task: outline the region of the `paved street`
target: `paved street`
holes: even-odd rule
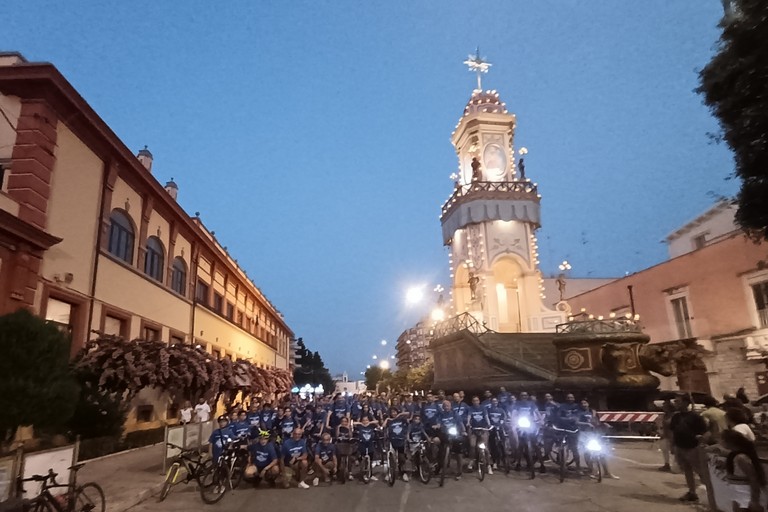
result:
[[[352,511],[461,511],[482,509],[500,511],[505,510],[545,512],[618,511],[627,512],[686,511],[697,510],[697,506],[680,504],[676,498],[684,493],[683,475],[657,472],[661,455],[649,444],[616,448],[610,461],[613,472],[620,476],[621,480],[605,480],[599,484],[587,478],[571,478],[561,485],[555,474],[547,474],[530,481],[521,474],[513,473],[507,476],[497,474],[488,477],[481,484],[473,475],[467,474],[461,481],[447,480],[444,488],[439,488],[435,480],[425,486],[418,482],[405,483],[399,480],[392,489],[382,481],[366,485],[355,481],[344,485],[322,486],[307,490],[293,488],[288,490],[261,488],[257,490],[243,487],[225,497],[215,508],[227,511],[251,511],[254,507],[281,510],[297,507],[306,510],[308,506],[313,512]],[[153,498],[131,509],[132,512],[205,510],[211,507],[203,504],[192,486],[178,486],[162,504]],[[703,489],[699,494],[702,501],[707,498]]]

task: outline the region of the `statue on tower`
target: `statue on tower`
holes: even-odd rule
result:
[[[470,272],[468,282],[470,288],[471,300],[477,300],[477,286],[479,282],[479,278],[472,272]]]
[[[520,157],[518,167],[520,171],[520,177],[521,181],[526,179],[525,173],[525,169],[524,158]]]
[[[482,176],[481,169],[482,164],[477,157],[473,157],[471,162],[472,172],[471,182],[477,182],[482,180]]]

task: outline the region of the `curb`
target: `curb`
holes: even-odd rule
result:
[[[125,512],[134,507],[146,501],[153,496],[159,493],[164,482],[159,482],[159,483],[139,492],[132,498],[117,504],[112,504],[108,503],[108,507],[109,512]]]

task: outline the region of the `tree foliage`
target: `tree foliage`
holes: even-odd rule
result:
[[[261,393],[280,393],[289,391],[292,382],[288,371],[261,368],[246,360],[217,359],[200,348],[179,344],[169,345],[161,341],[127,340],[113,336],[102,336],[87,343],[75,359],[75,368],[81,380],[104,392],[123,397],[129,402],[141,389],[148,387],[156,388],[178,398],[193,400],[201,396],[216,397],[223,394],[232,400],[240,391],[245,396]]]
[[[0,317],[0,441],[6,442],[12,437],[19,426],[28,425],[44,428],[62,425],[68,421],[73,413],[78,393],[78,387],[69,370],[70,339],[51,324],[25,310],[20,311]]]
[[[735,174],[741,179],[741,187],[737,197],[738,205],[736,219],[740,226],[755,239],[768,239],[768,152],[768,3],[764,0],[731,0],[735,7],[733,16],[726,16],[722,23],[723,30],[718,45],[718,51],[709,64],[701,71],[699,92],[703,94],[705,103],[719,121],[723,139],[733,152],[735,161]]]
[[[367,369],[364,376],[366,388],[371,391],[376,389],[377,384],[386,387],[388,381],[392,378],[392,373],[388,370],[383,370],[378,366],[372,366]]]
[[[298,346],[296,354],[296,367],[293,375],[295,384],[300,387],[308,383],[314,387],[322,385],[325,390],[329,392],[334,389],[335,385],[329,370],[326,367],[320,355],[317,351],[313,352],[307,348],[302,338],[298,338],[297,343]]]

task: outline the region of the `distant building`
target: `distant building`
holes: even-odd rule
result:
[[[334,394],[340,393],[345,394],[357,394],[366,392],[367,388],[364,380],[356,380],[350,381],[346,372],[342,374],[334,377],[335,389]]]
[[[751,397],[768,393],[768,375],[765,364],[768,353],[768,246],[765,242],[757,244],[747,239],[734,223],[734,206],[729,202],[720,202],[708,211],[676,230],[666,238],[670,256],[669,260],[569,299],[574,312],[584,309],[594,315],[610,315],[639,314],[644,330],[651,338],[651,343],[673,344],[683,340],[693,340],[703,350],[706,369],[662,380],[662,386],[683,388],[713,393],[718,399],[725,393],[733,393],[742,386]]]
[[[193,218],[177,204],[178,186],[172,179],[163,184],[153,172],[153,156],[146,147],[134,155],[55,67],[48,63],[30,63],[17,53],[0,53],[0,168],[2,187],[0,198],[0,315],[24,307],[55,323],[71,335],[73,354],[98,332],[126,337],[199,345],[216,357],[245,358],[264,368],[289,368],[289,344],[293,334],[283,317],[196,214]],[[137,400],[141,408],[129,418],[129,428],[157,427],[167,418],[166,409],[144,391]],[[210,204],[226,205],[226,198],[210,197]]]
[[[396,355],[397,367],[401,369],[412,369],[423,365],[432,360],[429,350],[429,345],[432,338],[432,334],[431,322],[426,320],[420,322],[413,327],[405,330],[400,335],[397,340],[396,347]]]

